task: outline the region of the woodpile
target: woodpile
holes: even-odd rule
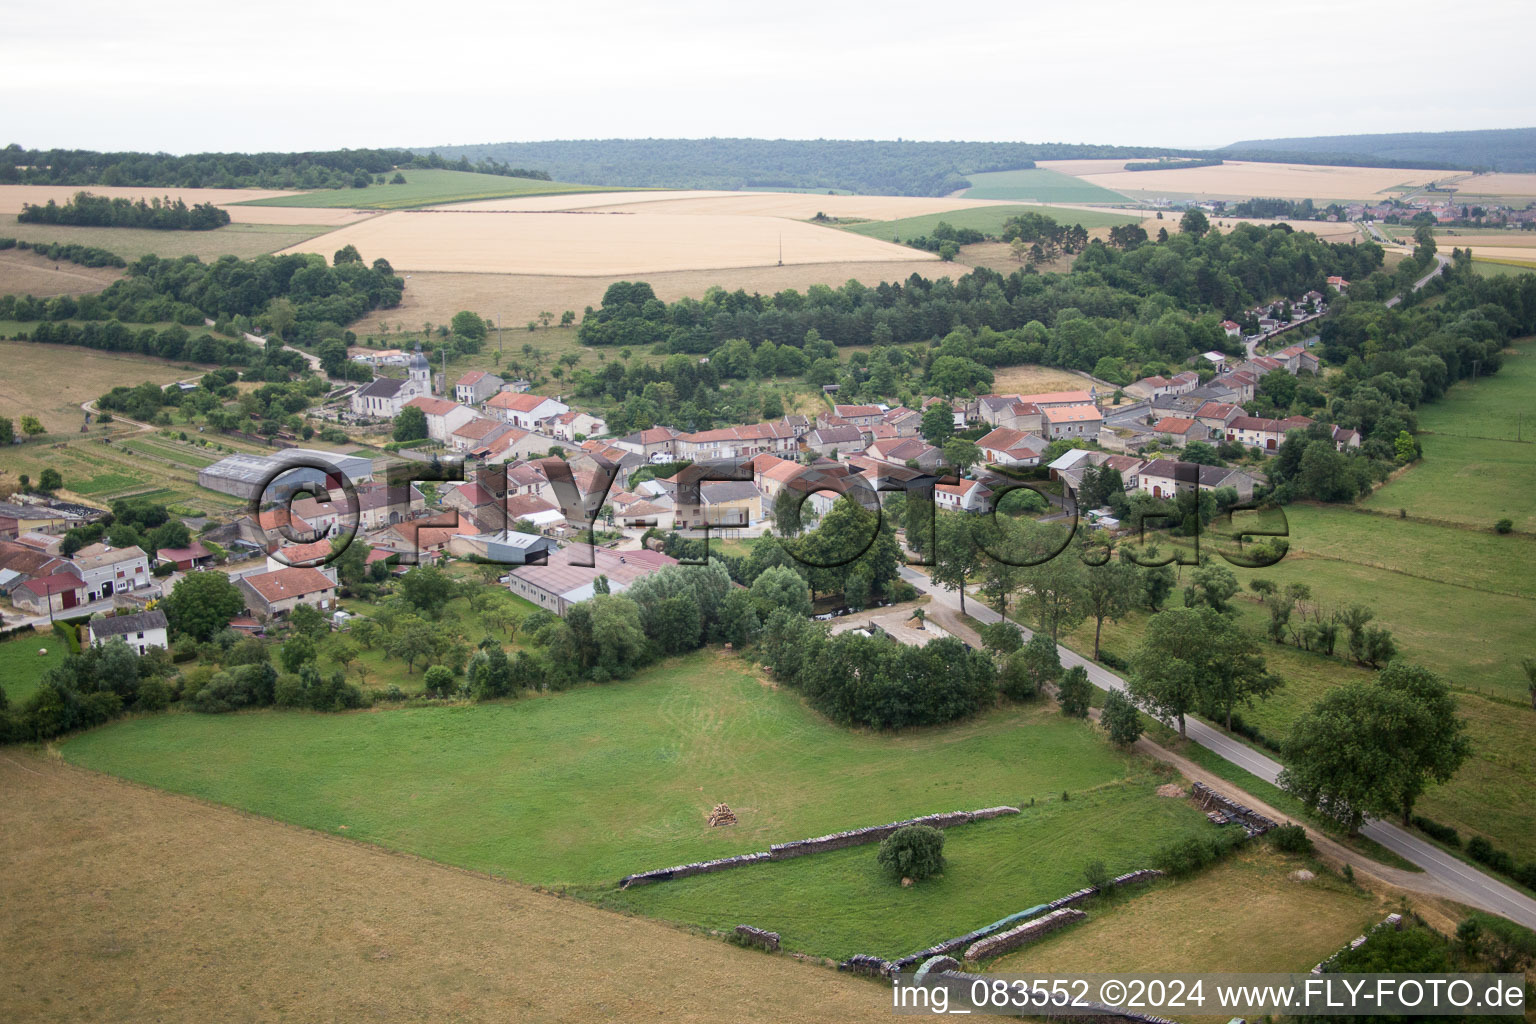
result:
[[[712,827],[718,827],[737,823],[737,818],[727,804],[721,803],[714,807],[707,817],[708,824]]]

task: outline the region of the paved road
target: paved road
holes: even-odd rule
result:
[[[1437,252],[1435,256],[1437,266],[1413,284],[1412,290],[1416,291],[1421,289],[1431,280],[1442,273],[1451,262],[1451,258]],[[1398,295],[1392,297],[1385,301],[1384,305],[1389,308],[1393,307],[1400,303],[1402,296]]]
[[[321,363],[318,357],[293,346],[286,346],[301,355],[315,372],[323,374]],[[268,340],[261,336],[247,332],[242,332],[244,340],[264,350]],[[205,318],[204,322],[207,327],[215,327],[215,320]]]
[[[1391,823],[1369,818],[1362,833],[1422,869],[1439,891],[1462,903],[1496,913],[1529,928],[1536,928],[1536,902],[1508,885],[1481,872]],[[1190,718],[1186,727],[1188,738],[1261,779],[1274,783],[1283,765],[1203,723]],[[1066,647],[1057,646],[1063,666],[1083,665],[1091,682],[1102,689],[1125,689],[1125,680]],[[903,566],[901,576],[947,608],[959,610],[959,596],[933,584],[926,575]],[[982,623],[996,623],[1001,617],[975,597],[967,597],[966,611]],[[1022,629],[1026,639],[1033,635],[1029,629]]]

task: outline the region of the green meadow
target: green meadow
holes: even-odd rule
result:
[[[1006,200],[1018,202],[1093,203],[1125,203],[1127,199],[1120,194],[1057,171],[1040,168],[1018,170],[976,173],[965,176],[973,184],[962,193],[965,198]]]
[[[239,205],[321,208],[403,209],[449,203],[523,196],[542,196],[578,193],[631,191],[620,186],[592,186],[451,170],[406,168],[400,172],[406,179],[404,184],[371,185],[364,189],[334,189],[254,200]]]

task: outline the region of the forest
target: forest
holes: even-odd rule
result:
[[[1062,144],[853,140],[778,140],[716,138],[708,139],[633,139],[575,140],[426,147],[417,150],[451,159],[492,160],[544,167],[558,180],[608,185],[720,189],[815,189],[877,194],[939,196],[970,186],[966,174],[1029,168],[1039,159],[1142,157],[1203,154],[1158,148]]]
[[[182,199],[156,198],[151,201],[103,197],[82,190],[61,206],[51,199],[44,205],[24,203],[17,222],[80,226],[130,227],[157,230],[211,230],[229,224],[232,218],[228,212],[208,202],[188,206]]]
[[[1536,172],[1536,127],[1469,131],[1423,132],[1267,139],[1237,142],[1218,151],[1229,159],[1242,159],[1342,165],[1487,170],[1510,172]]]
[[[449,159],[397,149],[367,149],[293,153],[207,153],[178,156],[164,153],[100,152],[85,150],[31,150],[12,144],[0,151],[0,184],[80,185],[196,188],[200,187],[311,190],[330,188],[363,188],[386,181],[385,175],[402,167],[447,169],[548,180],[548,172],[517,167],[495,160]]]

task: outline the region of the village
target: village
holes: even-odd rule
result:
[[[501,587],[559,616],[603,587],[618,593],[643,576],[675,563],[656,538],[669,534],[746,543],[774,529],[788,491],[797,510],[795,530],[813,526],[856,485],[889,492],[919,480],[932,481],[935,508],[980,515],[995,511],[995,494],[1024,482],[1045,495],[1041,519],[1066,520],[1081,512],[1092,529],[1120,531],[1120,500],[1078,510],[1077,495],[1089,470],[1114,471],[1125,494],[1168,500],[1195,487],[1249,501],[1269,486],[1261,460],[1313,420],[1302,415],[1275,419],[1248,414],[1266,374],[1316,375],[1315,335],[1277,349],[1279,335],[1310,325],[1329,308],[1319,292],[1249,309],[1221,327],[1246,358],[1208,350],[1177,375],[1144,377],[1120,389],[1091,383],[1084,390],[924,398],[917,407],[839,403],[829,387],[823,412],[692,432],[665,425],[613,436],[602,418],[482,369],[465,373],[449,385],[420,352],[360,350],[352,357],[378,374],[369,382],[340,389],[313,415],[355,425],[417,419],[422,439],[376,459],[284,444],[269,455],[234,453],[198,471],[200,487],[246,501],[253,510],[224,522],[202,522],[187,543],[146,552],[141,546],[114,547],[105,540],[61,551],[65,533],[101,521],[108,511],[38,493],[16,495],[0,508],[0,596],[9,601],[8,628],[93,615],[92,643],[120,635],[139,648],[167,645],[165,616],[154,607],[187,575],[217,566],[239,587],[246,607],[229,628],[258,635],[307,604],[346,628],[333,552],[351,538],[365,547],[364,567],[386,576],[458,559],[506,566]],[[390,487],[387,463],[421,466],[425,480],[450,456],[464,460],[462,480]],[[733,479],[696,479],[684,467],[719,460],[740,462]],[[943,445],[951,437],[974,440],[966,464],[952,465]],[[1360,447],[1359,433],[1334,426],[1331,433],[1338,449]],[[1343,291],[1349,283],[1334,277],[1329,289]]]

